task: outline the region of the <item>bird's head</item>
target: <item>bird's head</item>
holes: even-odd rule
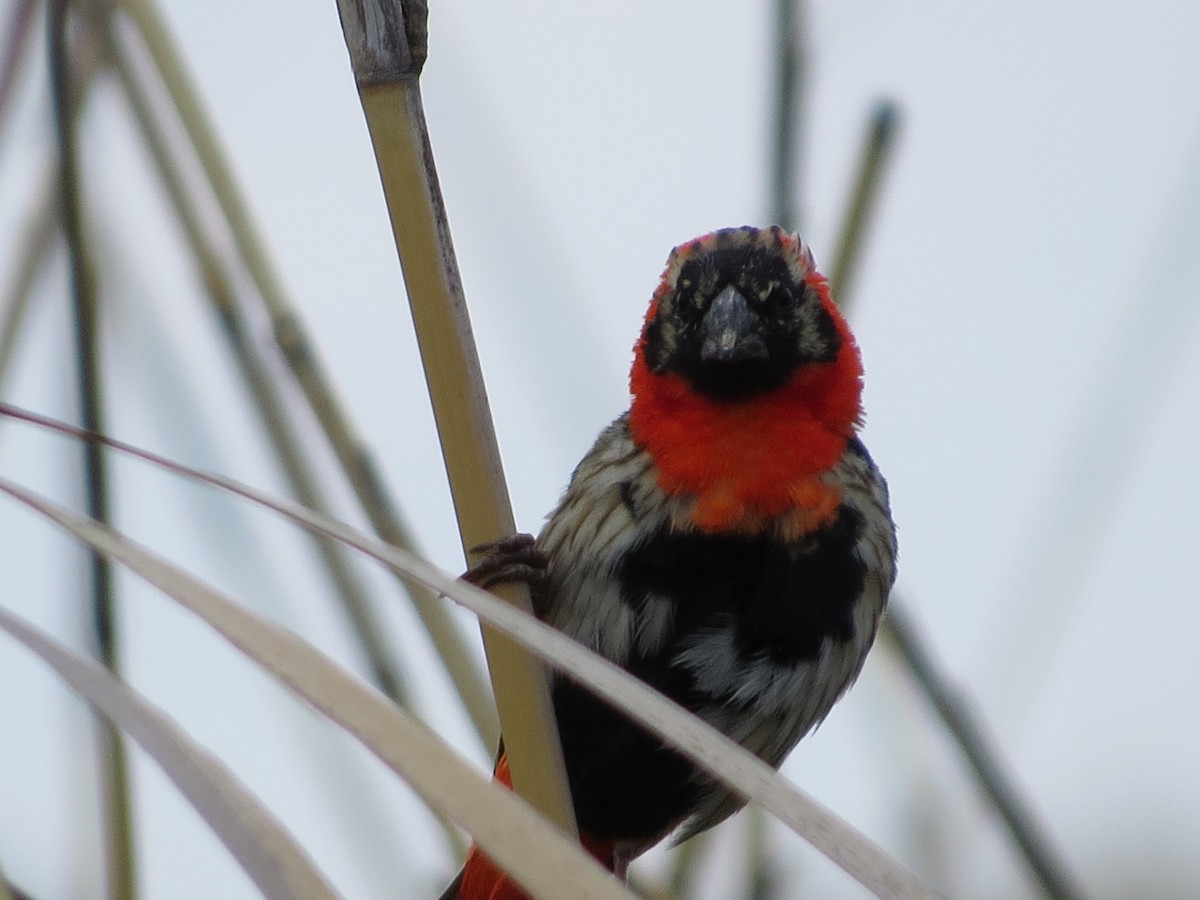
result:
[[[707,486],[737,482],[737,494],[767,509],[785,501],[761,500],[779,485],[794,485],[830,466],[840,456],[861,418],[861,362],[856,344],[805,244],[782,228],[724,228],[674,248],[653,298],[637,345],[631,379],[630,431],[668,472],[660,477],[666,490],[702,493]],[[749,477],[763,480],[762,489],[745,487]]]
[[[857,359],[857,351],[844,320],[831,299],[825,278],[816,271],[810,251],[799,239],[776,226],[764,228],[745,227],[722,229],[674,248],[650,307],[636,351],[649,376],[678,375],[702,396],[721,402],[739,402],[780,389],[804,368],[836,365],[844,355]],[[861,372],[848,373],[857,382]]]

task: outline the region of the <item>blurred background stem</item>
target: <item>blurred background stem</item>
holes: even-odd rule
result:
[[[997,814],[1045,896],[1054,900],[1079,900],[1085,896],[1063,862],[1053,850],[1050,839],[1004,767],[998,754],[965,698],[939,669],[931,653],[899,598],[893,598],[882,631],[882,639],[904,663],[922,694],[929,702],[967,762],[981,792]]]
[[[771,176],[769,191],[772,206],[771,221],[791,231],[800,230],[803,226],[801,211],[803,207],[797,174],[801,168],[799,122],[803,119],[804,33],[801,21],[803,12],[800,0],[775,0],[772,32],[775,43],[775,79]]]
[[[359,435],[323,367],[300,316],[283,287],[216,134],[216,130],[183,63],[175,41],[159,11],[150,0],[119,0],[119,10],[127,16],[140,38],[182,124],[256,290],[256,295],[271,321],[277,345],[331,447],[357,499],[377,535],[386,542],[421,555],[412,532],[376,466],[372,452]],[[481,742],[488,752],[494,749],[499,732],[495,709],[484,677],[474,655],[446,605],[418,584],[405,584],[406,590],[460,697]]]
[[[71,17],[67,0],[49,0],[47,11],[48,54],[54,124],[58,148],[58,177],[60,222],[68,253],[74,327],[77,390],[81,425],[87,431],[105,435],[98,322],[99,314],[94,272],[88,250],[80,186],[80,171],[75,109],[72,97]],[[108,893],[110,900],[132,900],[136,895],[136,859],[133,838],[129,767],[123,734],[107,720],[98,717],[96,726]],[[90,552],[89,585],[91,597],[91,630],[98,655],[106,667],[117,673],[119,666],[119,637],[115,613],[111,566],[106,557]],[[103,447],[90,441],[82,446],[85,507],[88,517],[105,524],[111,521],[108,477]]]

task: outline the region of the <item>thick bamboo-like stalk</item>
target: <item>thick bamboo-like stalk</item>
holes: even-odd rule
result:
[[[425,10],[423,4],[383,0],[344,0],[338,3],[344,32],[380,172],[413,316],[465,549],[511,534],[515,529],[437,177],[417,80],[425,55]],[[576,830],[544,668],[513,642],[485,626],[484,639],[515,789],[551,820],[570,833]],[[521,609],[531,611],[528,590],[516,584],[496,592]]]
[[[317,418],[359,502],[377,534],[390,544],[413,551],[416,541],[377,472],[370,449],[360,439],[333,390],[299,318],[282,287],[219,144],[213,126],[182,63],[174,41],[151,0],[118,0],[119,8],[134,24],[178,113],[273,326],[277,342],[313,412]],[[407,588],[416,609],[485,747],[494,747],[499,731],[495,710],[482,674],[447,607],[420,585],[408,584]]]
[[[94,433],[105,433],[104,400],[100,357],[98,299],[83,216],[78,158],[75,106],[72,94],[79,80],[73,76],[69,38],[69,5],[67,0],[50,0],[46,17],[53,116],[58,149],[59,213],[69,261],[80,416],[83,428]],[[136,848],[133,838],[130,773],[124,738],[120,730],[107,720],[97,720],[96,731],[107,877],[107,896],[112,900],[132,900],[136,895]],[[119,646],[111,565],[106,555],[90,553],[91,628],[97,655],[105,667],[116,673],[119,667]],[[86,510],[90,518],[106,524],[110,521],[110,489],[106,462],[101,446],[84,446],[83,473]]]

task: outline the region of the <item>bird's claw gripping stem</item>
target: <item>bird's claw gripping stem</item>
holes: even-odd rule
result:
[[[472,555],[482,554],[482,558],[468,569],[461,578],[467,582],[486,589],[499,584],[521,582],[534,586],[539,585],[545,581],[548,562],[546,554],[537,547],[535,538],[531,534],[519,533],[471,548]]]

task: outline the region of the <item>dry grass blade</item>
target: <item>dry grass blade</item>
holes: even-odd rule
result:
[[[529,615],[403,551],[377,542],[347,526],[223,477],[200,472],[110,439],[92,438],[170,470],[224,489],[280,513],[303,527],[343,542],[459,603],[558,670],[565,673],[622,710],[747,799],[759,804],[878,896],[888,898],[931,898],[936,896],[899,862],[753,755],[627,673]],[[0,413],[85,438],[77,430],[0,402]]]
[[[459,581],[453,581],[417,560],[408,560],[408,572],[468,608],[554,667],[609,701],[683,753],[743,797],[762,806],[880,898],[928,898],[936,896],[909,871],[863,835],[801,791],[765,763],[676,704],[612,664],[544,624]],[[376,557],[392,566],[400,562],[394,554]]]
[[[265,896],[279,900],[335,898],[337,894],[286,830],[214,755],[195,742],[159,709],[116,679],[107,669],[67,648],[0,607],[0,627],[43,659],[79,694],[135,740],[156,761],[223,842]]]
[[[511,535],[516,529],[437,176],[417,77],[424,62],[426,10],[423,3],[394,0],[344,0],[338,3],[345,37],[375,154],[402,268],[464,548],[468,549]],[[546,676],[537,660],[495,631],[484,626],[483,637],[515,790],[565,831],[575,832],[575,821]],[[528,591],[523,585],[506,585],[495,593],[527,613],[533,611]]]
[[[318,650],[290,632],[245,609],[183,570],[118,534],[2,478],[0,491],[29,506],[96,550],[126,566],[204,620],[211,627],[326,716],[350,732],[415,789],[431,807],[464,827],[487,853],[514,876],[535,897],[550,900],[627,900],[632,896],[574,842],[555,829],[513,793],[483,777],[417,720],[403,713],[379,693],[356,679]],[[504,605],[485,594],[491,604]]]

